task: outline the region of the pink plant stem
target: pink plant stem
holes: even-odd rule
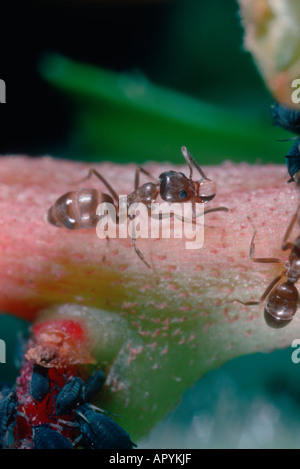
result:
[[[134,439],[144,434],[173,407],[186,387],[191,385],[205,372],[236,356],[290,345],[292,340],[300,336],[300,322],[297,316],[287,328],[276,330],[267,327],[263,318],[263,305],[245,306],[231,301],[236,298],[242,301],[258,300],[272,279],[284,269],[283,264],[259,264],[251,261],[249,254],[253,228],[246,217],[250,216],[257,229],[255,257],[279,257],[285,263],[289,253],[281,251],[282,238],[299,202],[299,193],[294,184],[287,184],[288,177],[285,166],[234,164],[228,162],[218,167],[203,167],[205,174],[217,183],[217,195],[206,207],[227,206],[230,212],[216,212],[205,216],[205,236],[203,249],[187,250],[183,239],[137,239],[137,245],[153,268],[149,270],[134,252],[129,239],[111,239],[108,244],[98,238],[94,229],[74,231],[52,226],[45,219],[48,208],[64,193],[82,187],[93,187],[103,192],[108,192],[101,182],[94,177],[80,185],[74,183],[87,175],[90,165],[48,158],[2,157],[0,161],[0,243],[1,259],[0,282],[0,310],[42,324],[46,321],[74,320],[83,325],[87,338],[78,353],[84,357],[83,362],[91,354],[97,367],[106,369],[107,381],[101,404],[122,416],[122,423]],[[93,166],[108,180],[118,194],[128,194],[133,190],[135,165],[120,166],[104,163]],[[144,166],[154,176],[174,168],[171,164]],[[292,240],[299,234],[297,224],[291,236]],[[187,167],[183,166],[179,169],[188,175]],[[143,175],[141,182],[147,182],[147,177]],[[43,345],[48,346],[49,334]]]

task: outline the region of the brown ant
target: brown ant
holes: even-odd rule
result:
[[[127,196],[127,208],[134,203],[141,203],[145,204],[150,215],[151,204],[154,203],[159,195],[165,201],[171,203],[192,201],[192,218],[194,222],[196,218],[196,203],[205,203],[213,199],[216,194],[216,185],[212,180],[208,179],[186,148],[182,146],[181,151],[189,167],[190,173],[188,178],[182,172],[171,171],[163,172],[159,177],[157,182],[148,182],[142,185],[139,185],[140,172],[153,179],[150,173],[141,167],[137,167],[135,175],[135,186],[134,191]],[[105,186],[110,193],[110,195],[100,192],[95,189],[87,188],[69,192],[60,197],[48,211],[47,218],[48,222],[58,227],[64,227],[70,229],[87,229],[96,227],[100,217],[96,213],[97,206],[102,203],[106,202],[114,205],[117,212],[117,224],[119,220],[118,214],[119,210],[119,201],[117,193],[100,173],[94,169],[90,169],[88,175],[81,182],[88,179],[94,174]],[[131,238],[131,243],[136,253],[148,268],[151,268],[136,245],[136,239],[133,234]],[[193,173],[193,166],[199,172],[201,179],[195,181],[192,179]],[[220,207],[208,210],[205,213],[216,211],[228,211],[227,207]],[[132,221],[136,215],[127,215]]]
[[[290,249],[289,260],[284,264],[285,269],[282,273],[274,278],[261,297],[259,301],[255,301],[243,302],[239,300],[233,300],[245,305],[258,305],[266,300],[264,310],[264,317],[267,325],[273,328],[280,328],[284,327],[290,323],[294,317],[297,311],[299,299],[299,294],[295,284],[300,279],[300,237],[299,235],[293,243],[288,241],[290,235],[298,218],[298,214],[300,209],[300,204],[288,227],[283,239],[282,248],[283,251]],[[254,233],[251,241],[250,250],[250,257],[253,262],[264,263],[281,263],[281,260],[277,258],[258,258],[254,257],[255,245],[254,241],[257,231],[254,225]],[[282,282],[280,281],[284,276],[286,280]],[[249,221],[252,223],[249,217]]]

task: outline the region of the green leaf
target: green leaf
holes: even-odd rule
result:
[[[179,148],[186,144],[201,164],[217,164],[227,159],[252,163],[256,161],[282,163],[289,144],[278,143],[277,139],[286,138],[286,132],[272,126],[271,119],[261,119],[234,112],[151,83],[145,77],[135,73],[117,73],[74,61],[59,55],[46,55],[40,65],[42,76],[69,96],[74,116],[74,126],[72,131],[70,157],[94,161],[105,160],[120,162],[171,161],[175,163],[183,163]]]

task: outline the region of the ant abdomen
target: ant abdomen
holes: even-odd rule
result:
[[[298,306],[299,295],[296,287],[288,281],[282,283],[277,286],[273,292],[269,296],[266,302],[264,311],[264,315],[266,323],[271,327],[276,328],[280,328],[284,327],[289,324],[294,317],[296,313]]]
[[[60,197],[48,211],[47,217],[48,222],[58,227],[64,227],[70,229],[87,229],[96,227],[100,217],[96,214],[97,206],[104,202],[113,204],[113,200],[109,195],[101,193],[97,190],[88,188],[89,189],[81,189],[77,191],[69,192]]]

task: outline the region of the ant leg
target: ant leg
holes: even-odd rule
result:
[[[276,258],[258,258],[254,257],[255,247],[255,242],[254,242],[257,231],[256,227],[255,226],[251,220],[250,217],[247,217],[254,229],[254,231],[250,246],[250,258],[253,262],[262,263],[280,263],[281,261],[280,259]]]
[[[196,224],[197,223],[197,219],[209,213],[220,211],[227,212],[230,210],[226,207],[220,206],[221,207],[211,208],[206,210],[205,209],[203,214],[198,215],[197,214],[195,218],[189,219],[179,216],[181,215],[171,213],[171,216],[175,216],[183,222],[188,222]]]
[[[80,183],[83,182],[87,180],[93,175],[95,175],[106,187],[109,191],[117,203],[118,201],[118,195],[107,181],[98,171],[93,168],[89,170],[88,175],[76,183]]]
[[[105,262],[106,261],[107,253],[109,249],[108,250],[109,246],[109,242],[110,240],[109,236],[106,236],[106,242],[105,251],[102,257],[102,262]]]
[[[192,201],[192,220],[196,221],[194,220],[196,220],[196,204],[194,194],[193,192]]]
[[[273,279],[273,280],[268,286],[263,294],[259,300],[260,301],[252,301],[244,302],[238,299],[234,299],[230,302],[237,302],[243,305],[247,306],[258,305],[262,303],[267,297],[273,288],[277,285],[281,278],[285,275],[285,271],[279,275]]]
[[[274,279],[269,285],[263,294],[260,299],[260,302],[263,302],[267,297],[272,290],[280,280],[285,274],[287,272],[283,271],[281,274],[274,278]]]
[[[152,179],[156,181],[156,177],[155,179],[148,171],[141,167],[139,167],[136,169],[135,176],[135,190],[137,190],[139,186],[139,182],[140,174],[141,172]]]
[[[136,245],[136,238],[131,238],[131,242],[132,246],[134,249],[136,253],[145,265],[150,269],[151,269],[151,266],[148,264],[143,255]]]
[[[298,218],[298,213],[300,209],[300,204],[299,204],[295,213],[293,216],[283,239],[282,248],[282,250],[287,250],[292,248],[293,244],[293,243],[287,241],[291,233]]]
[[[136,245],[136,235],[135,230],[134,217],[128,217],[132,220],[133,224],[133,230],[134,232],[131,237],[131,244],[135,251],[138,256],[146,266],[150,269],[151,269],[151,267],[147,262],[144,257],[142,253],[138,248]]]
[[[221,206],[219,207],[213,208],[205,210],[204,213],[204,214],[213,212],[222,211],[227,212],[230,210],[226,207]]]
[[[151,218],[159,220],[163,220],[163,219],[171,217],[171,218],[175,218],[175,217],[183,222],[187,222],[197,224],[197,219],[205,215],[205,214],[220,211],[227,212],[230,210],[226,207],[221,206],[219,207],[213,208],[205,210],[203,214],[198,214],[194,219],[192,218],[188,218],[181,216],[180,215],[176,213],[170,212],[155,214],[151,214]]]

